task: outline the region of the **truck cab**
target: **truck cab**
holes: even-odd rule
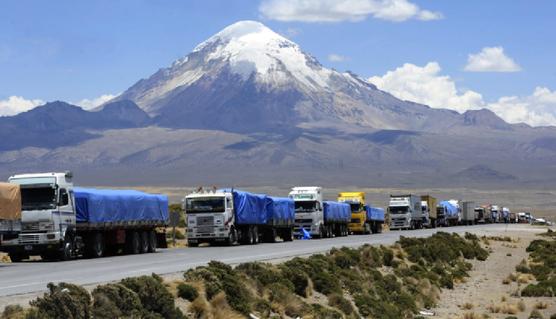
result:
[[[3,240],[1,249],[8,253],[14,262],[35,253],[41,253],[48,250],[55,251],[63,248],[64,240],[68,231],[72,231],[75,227],[76,222],[75,207],[73,191],[72,175],[69,171],[65,173],[50,173],[14,175],[9,178],[9,183],[20,185],[22,201],[21,232],[9,240]]]
[[[370,225],[366,219],[367,216],[365,208],[365,193],[361,192],[341,192],[338,196],[338,202],[341,202],[349,204],[351,208],[351,220],[348,226],[350,233],[368,234],[371,232]]]
[[[183,199],[183,204],[187,219],[187,238],[189,246],[196,246],[200,243],[205,242],[227,242],[232,243],[237,241],[237,233],[235,227],[233,193],[221,190],[216,191],[200,191],[188,195]]]
[[[390,229],[410,229],[421,228],[423,224],[423,215],[420,197],[413,195],[391,195],[388,209],[390,214]]]
[[[324,237],[325,229],[324,231],[324,222],[322,187],[312,187],[294,187],[289,194],[289,198],[293,199],[295,204],[295,219],[294,234],[297,238],[303,236],[302,228],[311,234],[311,236]]]

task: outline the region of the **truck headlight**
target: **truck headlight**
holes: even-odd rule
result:
[[[49,231],[54,230],[54,224],[51,222],[40,222],[39,225],[39,230],[44,231]]]

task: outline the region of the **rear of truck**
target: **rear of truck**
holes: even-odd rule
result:
[[[261,227],[263,241],[268,242],[275,242],[277,237],[281,238],[285,241],[292,241],[294,236],[295,214],[295,204],[292,198],[275,197],[267,196],[267,202],[266,209],[268,217],[267,218],[267,224]]]
[[[455,205],[454,201],[450,200],[451,201],[443,201],[439,202],[438,207],[438,214],[443,214],[444,224],[446,226],[453,226],[458,225],[461,219],[461,215],[460,212],[459,207]]]
[[[382,227],[385,221],[385,211],[383,208],[375,207],[369,205],[365,205],[366,217],[367,223],[372,233],[381,233],[382,231]]]
[[[335,236],[338,237],[347,236],[349,232],[348,225],[351,220],[351,208],[349,204],[336,202],[332,201],[323,201],[324,211],[324,221],[325,229],[326,233],[324,237],[330,238]]]
[[[437,199],[434,197],[430,195],[422,195],[421,198],[423,214],[428,213],[429,218],[429,222],[425,225],[430,228],[434,228],[437,226],[438,220],[437,203]]]
[[[365,209],[365,192],[341,192],[338,196],[338,202],[346,203],[350,205],[351,213],[351,218],[350,222],[348,226],[350,233],[357,234],[369,234],[371,231],[367,222],[367,215]]]
[[[7,183],[0,183],[0,246],[1,246],[3,239],[10,240],[17,237],[21,230],[22,204],[20,186],[18,185]]]

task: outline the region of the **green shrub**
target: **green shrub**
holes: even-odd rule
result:
[[[49,292],[44,294],[44,296],[30,302],[31,306],[36,308],[39,315],[46,318],[59,318],[78,319],[82,318],[87,319],[91,317],[91,299],[89,293],[83,288],[76,285],[65,283],[61,283],[57,285],[50,283],[47,285]]]
[[[286,278],[292,283],[293,287],[293,291],[298,295],[304,297],[308,297],[309,278],[306,273],[295,268],[291,267],[286,263],[280,265],[281,273],[282,271],[282,276]]]
[[[344,296],[337,294],[332,294],[328,296],[328,301],[329,305],[338,309],[348,316],[354,313],[355,311],[351,303],[351,302],[344,298]]]
[[[186,283],[180,283],[177,287],[177,294],[179,297],[189,301],[193,301],[197,298],[199,294],[196,288]]]
[[[539,311],[535,309],[536,310],[533,310],[530,314],[528,318],[531,319],[541,319],[545,318],[543,316]]]
[[[142,314],[144,310],[138,295],[135,292],[121,284],[107,284],[99,286],[93,290],[92,295],[94,300],[92,313],[94,318],[107,318],[105,319],[124,317],[138,317]]]
[[[25,310],[19,305],[7,305],[4,309],[0,317],[0,318],[5,319],[16,319],[23,318],[25,314]]]
[[[326,308],[319,304],[312,304],[312,311],[314,318],[325,319],[343,319],[343,314],[333,309]]]
[[[159,280],[152,276],[143,276],[139,277],[122,279],[121,284],[124,286],[135,292],[138,296],[144,309],[153,314],[157,314],[165,318],[182,318],[184,317],[180,310],[175,307],[173,296]]]

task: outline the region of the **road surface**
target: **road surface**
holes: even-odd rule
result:
[[[88,285],[109,282],[132,276],[148,275],[152,273],[163,274],[178,273],[197,266],[203,265],[212,260],[216,260],[230,264],[255,261],[265,261],[283,259],[328,251],[332,248],[345,246],[356,247],[364,244],[383,245],[393,244],[401,235],[415,237],[427,237],[439,230],[459,233],[470,232],[479,234],[498,233],[529,226],[517,225],[492,224],[491,225],[462,226],[447,228],[431,229],[408,231],[394,231],[371,235],[357,235],[330,239],[298,240],[288,243],[271,243],[252,246],[186,248],[168,249],[163,249],[154,254],[128,255],[110,257],[95,259],[85,259],[63,262],[53,262],[31,261],[8,264],[0,264],[0,297],[27,294],[46,290],[47,282],[66,282],[83,285]]]

